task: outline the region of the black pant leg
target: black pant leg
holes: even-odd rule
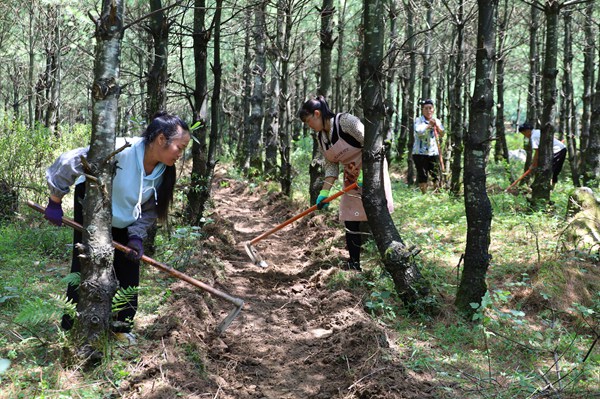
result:
[[[344,222],[346,229],[346,243],[348,251],[349,251],[350,261],[356,262],[360,262],[361,243],[360,221],[346,221]]]
[[[74,221],[80,224],[83,224],[83,211],[82,202],[85,196],[85,183],[76,184],[74,195]],[[79,273],[81,269],[79,258],[79,252],[76,247],[76,245],[82,242],[82,233],[74,229],[73,238],[73,244],[71,266],[70,273]],[[73,285],[69,284],[67,288],[67,299],[72,301],[74,304],[78,303],[79,299],[78,291],[79,285]],[[69,316],[65,314],[62,318],[61,323],[61,327],[66,330],[70,330],[72,328],[74,320]]]
[[[114,259],[114,266],[115,274],[119,284],[119,289],[126,290],[131,287],[139,288],[140,272],[140,261],[132,261],[121,251],[115,250]],[[130,332],[133,326],[133,320],[137,311],[138,303],[138,295],[136,290],[133,295],[127,296],[128,300],[127,304],[121,307],[117,314],[113,316],[114,320],[118,322],[116,326],[112,327],[114,332]],[[128,241],[128,234],[126,228],[122,229],[112,228],[113,240],[126,245]]]
[[[563,167],[564,162],[566,158],[567,151],[565,147],[564,149],[553,155],[553,163],[552,167],[553,171],[552,184],[556,184],[558,180],[558,177]]]

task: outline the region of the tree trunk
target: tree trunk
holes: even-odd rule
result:
[[[250,102],[252,90],[252,75],[250,65],[252,61],[251,50],[251,34],[245,34],[244,59],[242,69],[243,92],[241,109],[242,119],[242,133],[238,141],[237,156],[237,164],[239,169],[246,170],[249,166],[249,160],[252,149],[248,148],[250,141],[251,130],[250,121]],[[252,7],[247,7],[245,15],[245,31],[250,32],[252,25]]]
[[[584,61],[583,71],[582,114],[581,123],[580,146],[581,153],[584,153],[588,144],[590,131],[590,125],[592,101],[593,96],[592,91],[594,76],[594,55],[595,51],[594,28],[593,30],[594,22],[593,16],[594,10],[594,2],[590,1],[587,5],[586,9],[584,26],[583,26],[585,38],[583,53]]]
[[[504,108],[504,65],[506,56],[504,46],[506,31],[507,18],[509,17],[508,2],[505,0],[503,14],[498,24],[498,42],[496,71],[497,111],[495,127],[496,125],[495,156],[494,158],[496,162],[504,161],[508,162],[508,148],[506,140]]]
[[[28,26],[29,30],[28,39],[28,79],[29,87],[33,89],[35,87],[34,78],[35,57],[34,48],[35,34],[34,36],[35,26],[34,20],[35,16],[34,5],[32,2],[26,2],[28,9]],[[35,119],[35,108],[37,93],[34,91],[32,95],[28,95],[28,125],[33,127]]]
[[[249,173],[252,169],[252,173],[261,173],[263,170],[263,163],[261,147],[262,135],[262,126],[264,115],[264,92],[266,65],[265,49],[266,45],[265,18],[266,1],[262,0],[255,5],[255,17],[253,30],[255,57],[255,64],[252,70],[253,80],[254,85],[250,99],[250,105],[249,128],[247,136],[245,138],[245,157],[242,167],[245,173]]]
[[[390,0],[388,14],[390,20],[389,25],[390,33],[389,46],[387,58],[387,90],[385,90],[386,96],[384,125],[383,128],[385,142],[391,143],[396,135],[394,129],[394,116],[397,112],[398,105],[395,100],[395,91],[399,91],[399,86],[396,81],[396,72],[397,70],[395,66],[398,53],[397,40],[398,42],[398,19],[400,12],[399,4],[397,0]],[[386,144],[386,157],[389,163],[391,163],[391,146]]]
[[[86,194],[83,204],[83,242],[79,249],[81,253],[81,283],[79,289],[80,299],[77,306],[79,316],[75,332],[84,342],[81,354],[92,362],[102,356],[98,348],[103,348],[99,341],[109,332],[111,312],[111,302],[117,286],[113,268],[113,254],[111,227],[112,221],[111,201],[113,162],[106,162],[114,151],[115,146],[118,98],[120,90],[118,82],[119,75],[121,44],[123,29],[124,0],[104,0],[100,17],[96,22],[96,41],[93,92],[91,147],[88,154],[87,163],[93,167],[87,172],[95,177],[100,184],[92,182],[88,177],[86,184]]]
[[[555,119],[557,98],[556,79],[558,72],[557,65],[558,51],[559,23],[560,3],[554,0],[548,0],[545,7],[546,27],[546,48],[544,58],[542,85],[543,111],[542,116],[540,141],[538,150],[538,163],[535,172],[535,177],[531,187],[532,191],[531,203],[537,208],[550,201],[551,182],[552,174],[553,146],[553,141],[555,129]]]
[[[572,15],[571,11],[565,11],[563,17],[564,21],[563,70],[563,82],[561,114],[560,120],[563,125],[559,131],[560,136],[559,139],[566,139],[566,144],[573,183],[576,187],[580,186],[578,168],[577,150],[575,141],[576,133],[576,113],[574,101],[574,91],[572,78],[573,68],[572,33]]]
[[[462,104],[463,82],[463,77],[465,73],[464,58],[465,49],[464,34],[465,25],[464,14],[464,0],[460,0],[458,6],[455,23],[456,27],[456,53],[454,67],[453,85],[451,94],[449,96],[451,99],[450,104],[450,131],[452,146],[451,178],[450,185],[450,191],[457,197],[462,187],[461,183],[463,149],[463,109]]]
[[[275,24],[275,32],[273,44],[269,48],[269,53],[271,76],[271,84],[269,92],[269,110],[266,115],[264,128],[265,134],[265,175],[269,178],[274,178],[278,177],[277,160],[279,133],[282,128],[282,115],[280,111],[279,101],[281,101],[281,69],[283,37],[285,33],[285,16],[283,0],[277,0],[277,16]]]
[[[384,136],[381,127],[385,113],[383,101],[383,75],[382,71],[384,32],[384,18],[383,2],[376,0],[364,0],[364,38],[362,56],[359,69],[362,93],[362,103],[364,111],[365,139],[363,151],[363,172],[364,176],[363,201],[371,230],[386,269],[391,274],[397,294],[407,304],[412,304],[426,293],[421,275],[412,255],[403,242],[388,211],[383,182],[383,164],[385,157]]]
[[[320,60],[319,85],[317,89],[317,93],[324,96],[328,102],[331,102],[330,96],[331,92],[331,61],[332,63],[331,55],[333,47],[335,43],[332,26],[333,22],[333,15],[335,11],[333,4],[333,0],[323,0],[322,7],[319,11],[321,19],[320,42]],[[323,157],[318,148],[318,143],[314,134],[313,135],[312,159],[309,171],[310,182],[309,185],[311,203],[315,203],[317,197],[319,192],[322,187],[323,171],[323,166],[324,162]],[[340,104],[330,104],[330,108],[334,110]]]
[[[278,140],[280,125],[279,105],[280,95],[280,49],[279,43],[282,30],[281,27],[283,23],[278,17],[276,23],[277,31],[275,37],[276,43],[269,48],[270,82],[267,111],[264,120],[263,130],[265,133],[265,168],[264,172],[267,179],[273,179],[277,177],[277,171]]]
[[[467,218],[467,240],[464,259],[464,266],[455,303],[460,312],[469,317],[475,312],[470,303],[480,303],[487,290],[487,285],[485,280],[490,261],[489,249],[492,212],[490,201],[486,191],[486,165],[490,147],[493,101],[495,46],[495,20],[497,0],[479,0],[475,85],[472,98],[468,130],[465,140],[464,192],[465,210]]]
[[[342,79],[344,71],[343,62],[344,51],[343,50],[344,41],[344,37],[346,18],[346,12],[347,2],[343,1],[342,10],[339,19],[338,24],[337,53],[335,84],[334,100],[333,104],[338,107],[341,107],[343,103],[343,90]]]
[[[527,98],[527,116],[526,120],[535,127],[539,126],[538,114],[539,100],[539,65],[538,42],[537,32],[539,27],[539,12],[536,5],[531,5],[530,31],[529,46],[529,78]],[[527,158],[524,167],[526,171],[529,167],[532,160],[532,153],[530,141],[526,139],[525,149],[527,153]]]
[[[192,132],[194,139],[192,143],[192,166],[190,182],[190,188],[188,192],[187,220],[193,225],[198,225],[203,215],[205,204],[202,199],[207,197],[206,192],[209,189],[207,185],[208,180],[207,165],[207,104],[208,92],[207,69],[207,52],[210,39],[210,31],[205,28],[206,8],[205,0],[195,0],[193,26],[194,73],[195,88],[193,94],[193,123],[201,123],[196,130]]]
[[[216,161],[216,154],[220,139],[219,134],[220,120],[221,98],[222,69],[220,47],[221,20],[222,16],[222,0],[216,0],[215,8],[215,12],[212,25],[214,30],[213,51],[213,60],[212,69],[214,82],[211,99],[211,125],[207,158],[206,183],[206,189],[202,191],[203,196],[201,198],[202,204],[206,204],[210,198],[212,183]]]
[[[424,34],[424,45],[422,57],[423,65],[421,79],[421,100],[431,98],[431,45],[432,35],[428,32]],[[433,14],[433,0],[426,0],[424,1],[426,20],[425,30],[427,31],[432,28]]]
[[[406,131],[407,140],[406,144],[409,156],[407,158],[407,184],[412,185],[415,183],[415,170],[412,156],[410,156],[414,142],[415,97],[415,86],[417,65],[416,64],[416,52],[414,20],[414,3],[409,0],[404,2],[406,11],[406,35],[407,39],[406,43],[409,60],[409,67],[407,80],[408,82],[405,87],[406,92],[403,99],[402,110],[403,116],[402,118],[407,124],[402,124]]]
[[[146,117],[149,121],[155,113],[166,108],[167,73],[168,50],[169,22],[164,13],[161,0],[150,0],[151,13],[149,17],[148,29],[153,41],[153,62],[148,74],[147,87],[148,98],[147,103]]]
[[[590,187],[597,187],[600,183],[600,97],[600,69],[598,75],[596,83],[592,109],[589,140],[582,157],[582,165],[583,185]],[[600,51],[598,54],[598,63],[600,63]]]
[[[325,97],[330,103],[332,99],[330,99],[332,82],[331,70],[332,58],[332,50],[336,40],[333,38],[333,14],[335,13],[335,9],[333,6],[333,0],[323,0],[322,7],[319,11],[321,16],[320,45],[320,78],[319,85],[317,92]],[[334,108],[339,104],[329,104]]]
[[[292,9],[292,5],[286,0],[278,0],[278,32],[283,29],[283,34],[278,37],[278,46],[281,50],[281,97],[279,103],[279,114],[280,118],[279,135],[279,144],[281,164],[280,180],[282,191],[288,197],[292,197],[292,163],[291,165],[292,129],[290,103],[289,82],[290,76],[289,71],[290,43],[293,26]]]
[[[61,52],[62,48],[60,22],[61,24],[60,6],[49,5],[48,7],[49,23],[53,25],[52,32],[47,48],[49,63],[49,67],[47,71],[47,96],[46,101],[47,105],[45,123],[49,130],[57,136],[61,135],[58,131],[60,104],[61,72]]]

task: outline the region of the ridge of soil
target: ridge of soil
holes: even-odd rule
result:
[[[218,170],[213,185],[214,214],[210,217],[215,221],[202,230],[210,236],[205,240],[202,270],[186,270],[191,275],[202,274],[201,280],[211,279],[210,285],[246,301],[243,309],[220,338],[213,331],[235,306],[181,282],[173,284],[173,298],[165,311],[141,330],[144,337],[141,358],[119,390],[124,398],[158,399],[179,397],[192,398],[246,399],[405,398],[433,399],[437,384],[426,376],[409,372],[402,366],[402,353],[394,344],[394,332],[376,323],[363,309],[362,298],[346,290],[333,288],[332,280],[339,273],[357,273],[337,267],[346,251],[340,247],[343,233],[340,223],[328,227],[328,220],[337,219],[333,214],[313,213],[254,245],[268,264],[267,269],[253,265],[242,245],[301,211],[279,194],[267,194],[262,190],[225,176]]]

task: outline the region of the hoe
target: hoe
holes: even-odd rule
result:
[[[255,265],[265,268],[268,266],[254,246],[258,242],[286,226],[318,209],[317,205],[314,205],[309,208],[268,231],[250,241],[245,243],[244,246],[247,253],[250,258]],[[342,190],[324,199],[321,203],[327,203],[358,187],[358,184],[355,182]]]
[[[221,323],[217,327],[217,334],[220,335],[225,331],[234,319],[240,312],[244,304],[244,300],[232,296],[183,273],[165,264],[159,262],[143,254],[141,260],[176,278],[184,281],[199,288],[225,300],[235,305],[235,307]],[[78,231],[83,231],[83,227],[76,222],[64,216],[62,220],[65,225],[69,226]],[[125,253],[131,252],[130,248],[115,241],[111,242],[115,248]],[[28,200],[27,205],[33,209],[41,213],[45,213],[45,208]]]

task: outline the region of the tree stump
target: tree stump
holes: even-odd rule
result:
[[[566,249],[575,250],[581,250],[590,252],[595,249],[600,253],[600,201],[595,195],[592,189],[585,187],[579,187],[570,195],[566,212],[568,225],[564,232],[565,242]]]

